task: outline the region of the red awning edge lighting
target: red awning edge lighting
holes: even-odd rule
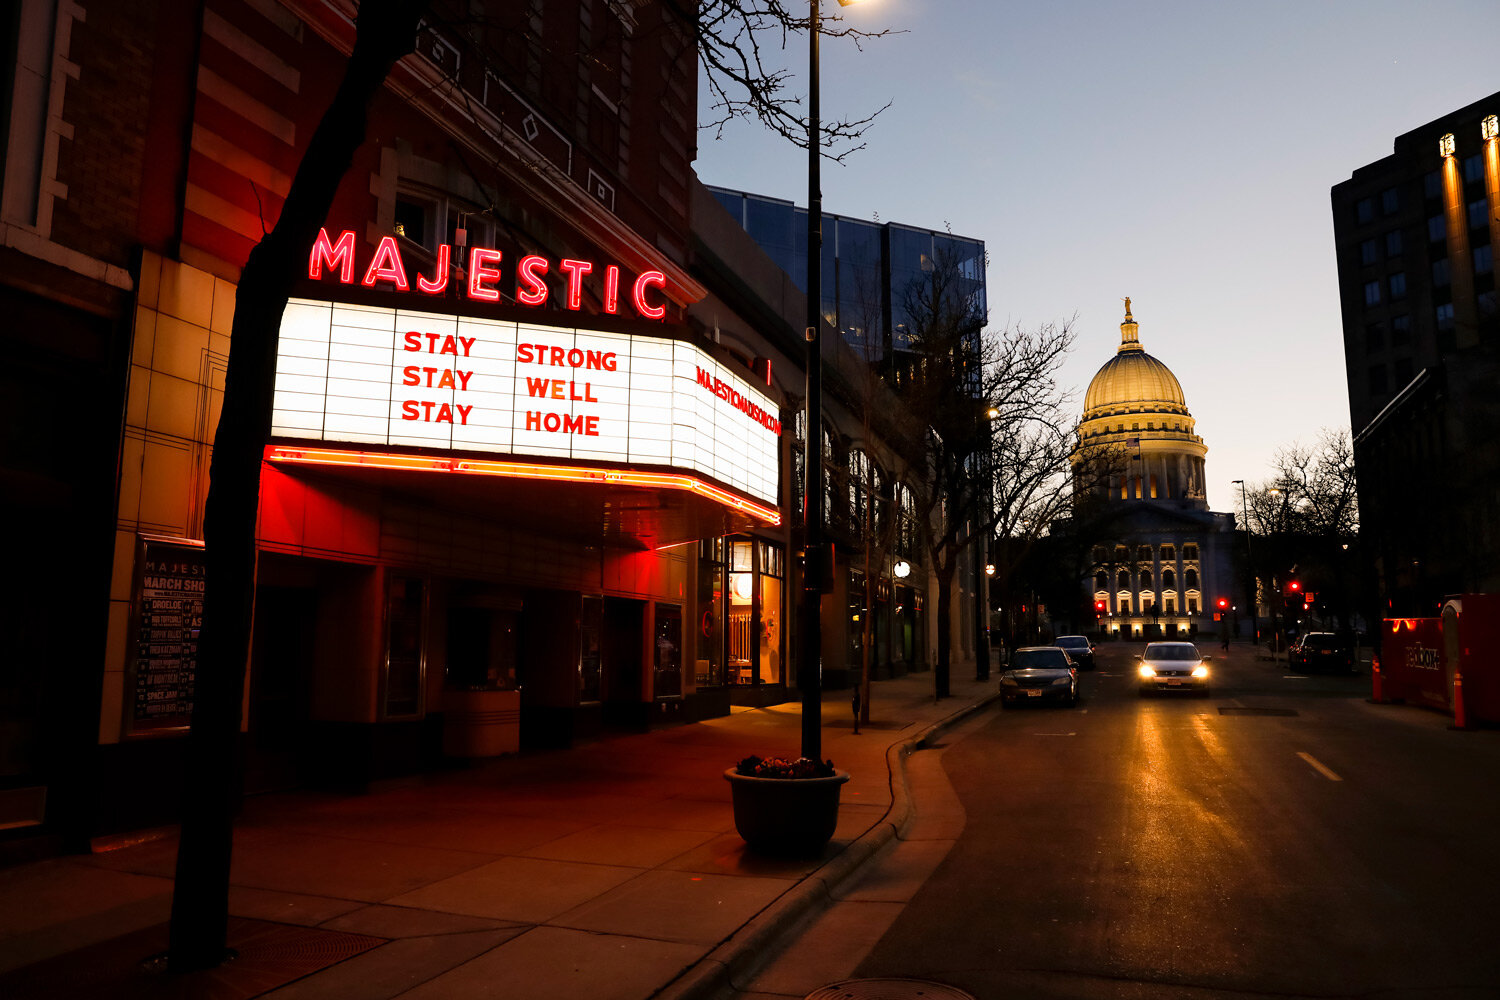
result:
[[[695,493],[774,526],[782,524],[779,511],[741,497],[692,475],[489,460],[413,454],[397,454],[279,446],[271,445],[265,449],[265,460],[278,463],[466,474],[567,482],[613,484],[683,490]]]

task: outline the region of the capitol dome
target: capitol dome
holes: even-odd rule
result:
[[[1104,364],[1091,381],[1085,396],[1085,420],[1120,412],[1156,412],[1188,415],[1185,396],[1178,380],[1167,366],[1144,350],[1138,340],[1138,325],[1133,320],[1127,301],[1125,321],[1122,325],[1122,340],[1115,357]]]
[[[1075,472],[1093,456],[1122,467],[1111,474],[1107,495],[1117,499],[1145,499],[1205,506],[1204,469],[1205,444],[1195,433],[1195,423],[1188,409],[1180,382],[1165,364],[1143,350],[1128,297],[1118,352],[1098,370],[1087,389],[1074,457]]]

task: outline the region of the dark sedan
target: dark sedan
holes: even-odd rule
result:
[[[1325,632],[1311,632],[1300,636],[1288,651],[1288,667],[1311,671],[1331,671],[1352,672],[1356,671],[1355,654],[1349,641],[1333,633]]]
[[[1095,665],[1095,647],[1086,636],[1074,635],[1072,636],[1060,636],[1055,641],[1055,645],[1063,649],[1080,669],[1093,669]]]
[[[1077,670],[1062,647],[1026,647],[1015,650],[1000,679],[1001,699],[1005,705],[1021,703],[1061,702],[1069,706],[1076,704],[1078,697]]]

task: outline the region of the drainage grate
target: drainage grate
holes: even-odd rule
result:
[[[955,987],[940,983],[913,979],[888,978],[847,980],[822,987],[807,996],[804,1000],[919,1000],[976,1000],[972,995]]]
[[[1218,709],[1221,715],[1256,716],[1296,717],[1300,714],[1296,710],[1281,708],[1251,707],[1228,707],[1222,706]]]

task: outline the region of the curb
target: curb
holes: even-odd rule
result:
[[[936,721],[906,741],[888,746],[886,756],[892,799],[885,816],[843,850],[803,878],[714,949],[652,995],[653,1000],[709,1000],[747,980],[764,960],[766,951],[794,924],[832,902],[833,893],[860,871],[865,864],[909,826],[913,813],[904,760],[915,751],[925,748],[937,736],[999,700],[999,690]]]

